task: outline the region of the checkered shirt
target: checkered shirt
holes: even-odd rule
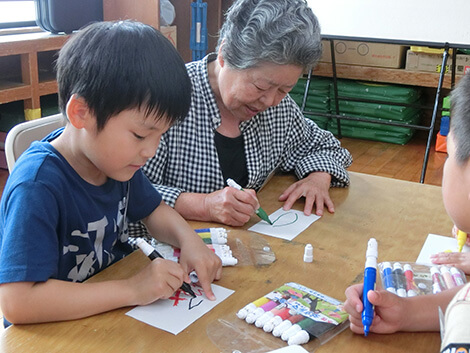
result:
[[[349,177],[346,169],[352,162],[352,157],[348,151],[340,146],[340,142],[329,132],[321,129],[312,121],[304,117],[298,105],[287,95],[278,106],[270,108],[247,121],[241,122],[240,127],[244,140],[248,174],[248,184],[242,187],[258,190],[269,175],[277,168],[284,172],[294,172],[300,180],[312,172],[326,172],[332,175],[331,186],[345,187],[349,185]],[[192,82],[192,101],[190,110],[183,122],[170,128],[162,137],[156,154],[143,168],[144,172],[162,195],[165,202],[173,208],[179,195],[184,192],[201,193],[210,193],[225,187],[225,182],[220,167],[214,139],[214,133],[221,123],[221,118],[214,94],[209,83],[207,66],[208,62],[215,59],[215,54],[209,54],[204,59],[186,64],[187,70]]]

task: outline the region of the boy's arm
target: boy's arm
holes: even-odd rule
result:
[[[181,249],[180,263],[187,274],[195,269],[204,292],[209,299],[215,299],[210,284],[216,279],[220,279],[222,271],[221,260],[206,246],[202,240],[189,225],[178,212],[177,212],[163,202],[143,221],[150,234],[158,240],[175,246]]]
[[[19,282],[7,283],[0,285],[0,303],[2,311],[6,319],[15,324],[35,323],[44,322],[69,320],[87,317],[92,315],[127,306],[136,305],[146,305],[158,299],[170,297],[181,285],[185,274],[181,266],[173,261],[156,259],[135,275],[128,279],[89,283],[77,283],[51,279],[44,282]]]

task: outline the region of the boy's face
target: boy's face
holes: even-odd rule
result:
[[[448,157],[444,165],[442,189],[444,204],[448,214],[452,219],[455,225],[461,230],[467,233],[470,233],[470,159],[463,165],[459,164],[455,157],[455,145],[453,137],[451,133],[447,137],[447,147]]]
[[[133,110],[126,110],[109,119],[103,129],[99,132],[96,131],[96,127],[87,140],[86,156],[93,166],[97,179],[104,176],[120,181],[126,181],[132,178],[135,172],[145,164],[148,159],[154,156],[158,147],[162,134],[169,130],[170,124],[163,119],[156,120],[151,116],[146,118],[143,112],[134,108]]]

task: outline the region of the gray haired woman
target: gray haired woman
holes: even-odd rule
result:
[[[314,65],[321,55],[320,25],[305,0],[236,0],[228,11],[221,31],[216,53],[211,53],[201,60],[186,64],[193,88],[190,111],[182,123],[172,127],[162,138],[156,156],[149,160],[143,170],[168,203],[187,219],[216,222],[239,227],[247,222],[259,206],[255,193],[274,171],[294,172],[299,179],[279,196],[279,200],[284,202],[283,209],[290,209],[297,199],[305,197],[304,213],[309,216],[314,208],[317,215],[322,215],[325,206],[329,212],[334,212],[334,206],[329,194],[330,186],[349,186],[349,178],[346,168],[352,163],[352,157],[332,134],[319,128],[314,122],[305,118],[296,104],[288,94],[304,71]],[[242,186],[245,192],[225,186],[227,178],[232,178]]]

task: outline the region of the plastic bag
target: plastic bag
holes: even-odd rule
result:
[[[160,25],[165,26],[170,26],[173,22],[175,18],[175,9],[174,7],[169,0],[160,0]]]

